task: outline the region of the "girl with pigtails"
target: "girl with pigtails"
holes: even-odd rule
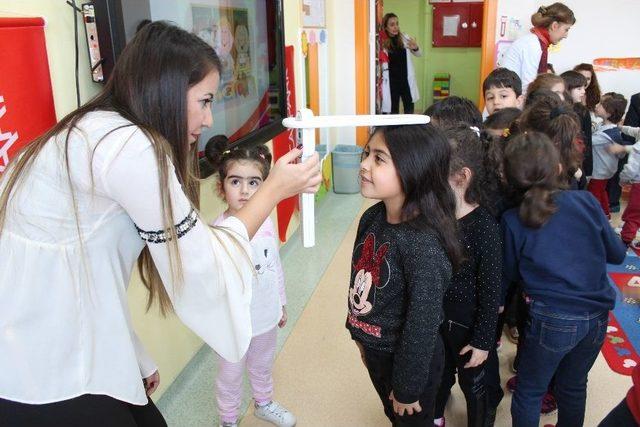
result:
[[[529,130],[510,141],[505,150],[504,165],[505,178],[519,205],[505,212],[502,217],[504,244],[504,281],[522,281],[524,292],[530,301],[525,332],[526,338],[521,345],[517,387],[512,402],[511,412],[514,427],[538,427],[542,399],[553,376],[555,375],[554,393],[558,402],[558,426],[580,426],[584,424],[587,377],[604,341],[608,320],[608,313],[615,305],[615,292],[607,282],[606,263],[620,264],[624,260],[626,249],[619,237],[615,234],[596,199],[586,191],[564,191],[566,176],[561,155],[547,135]]]

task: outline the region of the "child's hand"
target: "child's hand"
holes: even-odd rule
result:
[[[278,327],[281,328],[285,327],[286,323],[287,323],[288,317],[286,307],[286,305],[283,305],[282,308],[282,316],[278,324]]]
[[[463,355],[471,351],[472,353],[470,360],[465,364],[464,368],[469,368],[476,367],[482,364],[487,359],[488,355],[488,351],[478,349],[470,345],[466,345],[458,354]]]
[[[148,377],[143,379],[143,382],[147,396],[151,396],[152,392],[153,394],[159,385],[160,381],[159,371],[158,373],[157,369],[153,374]]]
[[[422,411],[422,409],[418,401],[408,404],[404,404],[399,402],[395,400],[394,395],[392,390],[389,398],[393,403],[394,412],[402,417],[405,413],[408,415],[413,415],[414,413],[418,413]]]

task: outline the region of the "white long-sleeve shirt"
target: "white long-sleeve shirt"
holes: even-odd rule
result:
[[[162,237],[163,224],[158,169],[151,141],[137,128],[114,112],[91,112],[82,119],[69,138],[70,181],[75,191],[77,219],[74,211],[64,159],[64,135],[46,144],[8,205],[5,223],[0,238],[0,398],[32,404],[50,403],[88,394],[103,394],[134,404],[145,404],[147,400],[140,375],[152,368],[131,327],[126,291],[135,262],[146,243],[177,313],[183,322],[227,360],[236,361],[245,353],[252,335],[249,312],[253,271],[246,227],[236,218],[230,217],[221,224],[228,230],[211,229],[200,219],[182,190],[172,165],[169,172],[169,188],[173,203],[175,225],[180,223],[178,244],[182,261],[183,283],[176,285],[172,279],[167,244],[143,241],[142,236]],[[0,189],[6,184],[6,172],[0,181]]]
[[[529,33],[517,39],[509,48],[504,56],[501,60],[499,66],[504,67],[513,71],[519,76],[522,82],[522,86],[523,94],[527,92],[528,85],[537,77],[540,61],[542,54],[542,48],[538,38],[534,33]]]

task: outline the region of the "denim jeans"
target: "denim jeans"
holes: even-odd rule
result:
[[[562,312],[538,301],[533,301],[530,306],[528,320],[525,333],[526,338],[522,344],[518,372],[518,385],[512,401],[511,412],[514,427],[538,427],[542,400],[551,379],[555,375],[555,384],[554,391],[558,406],[558,418],[557,427],[579,427],[583,426],[586,398],[587,376],[597,357],[605,338],[608,320],[608,312],[574,314]]]

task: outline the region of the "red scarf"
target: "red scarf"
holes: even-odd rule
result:
[[[538,73],[546,73],[547,71],[548,48],[551,43],[550,36],[547,28],[539,27],[535,27],[531,29],[532,33],[536,35],[539,40],[542,50],[542,54],[540,60],[538,69]]]

